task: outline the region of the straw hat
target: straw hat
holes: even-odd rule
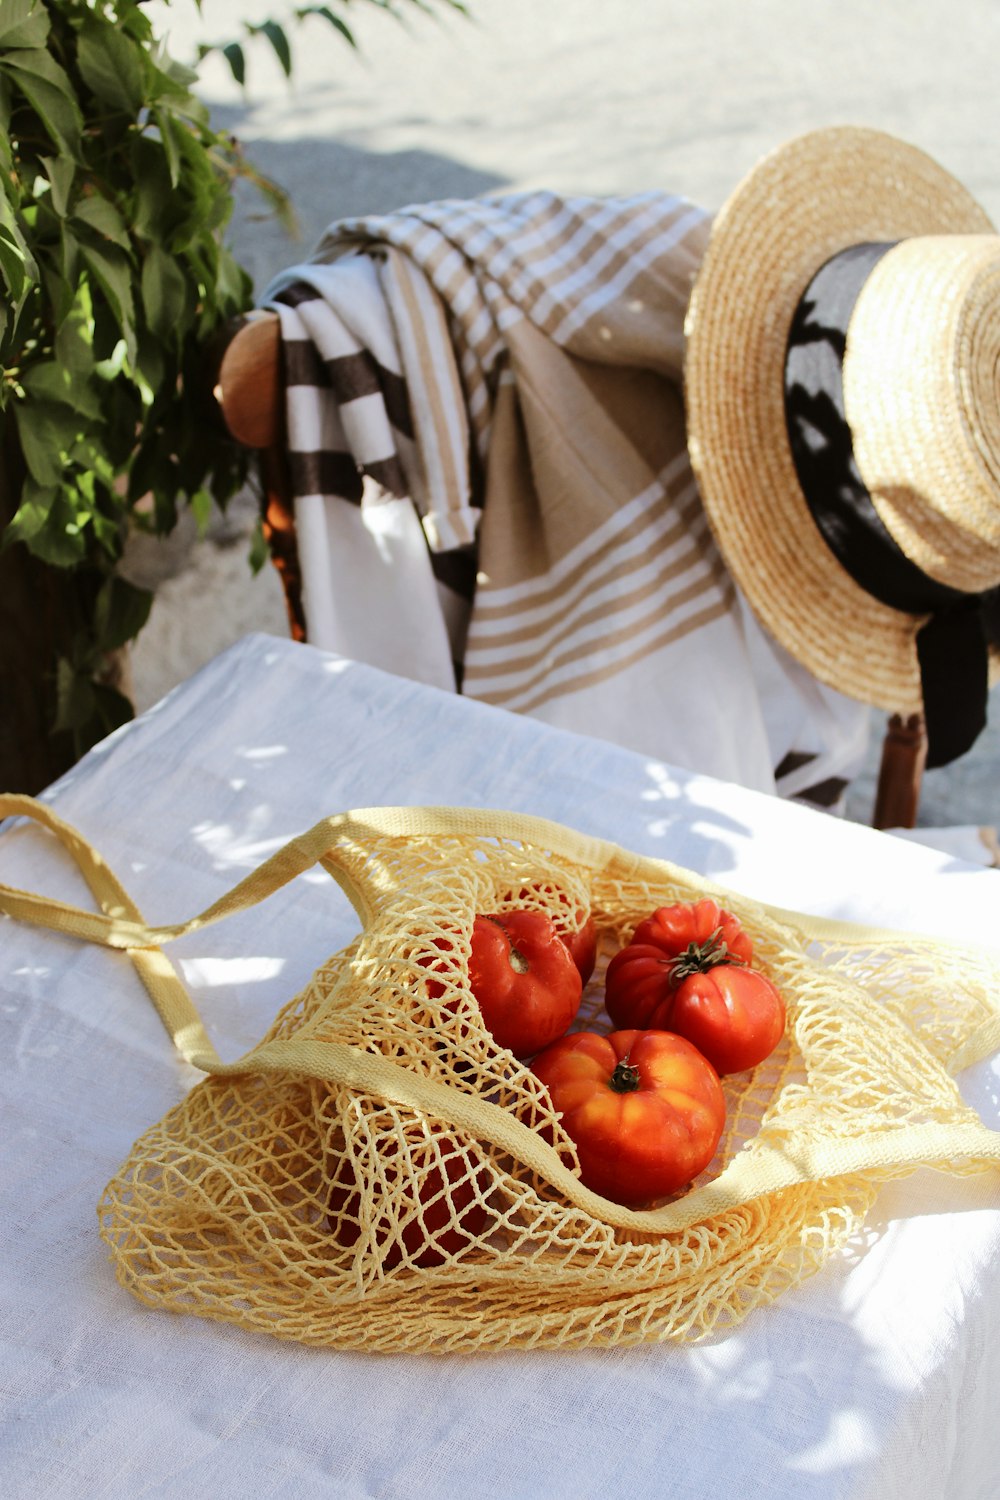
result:
[[[811,132],[772,152],[742,181],[715,220],[688,310],[685,379],[689,448],[709,520],[732,573],[766,628],[816,676],[850,696],[899,713],[925,712],[931,744],[928,764],[940,764],[967,749],[985,721],[987,664],[1000,671],[1000,537],[1000,236],[967,190],[920,150],[874,130],[848,127]]]

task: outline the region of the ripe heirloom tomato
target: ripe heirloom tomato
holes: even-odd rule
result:
[[[662,908],[639,925],[631,943],[614,955],[606,973],[605,1006],[614,1025],[662,1029],[680,1034],[697,1047],[721,1075],[755,1067],[772,1052],[784,1033],[786,1014],[782,995],[765,975],[749,967],[753,944],[734,918],[709,899],[695,904]]]
[[[485,1024],[497,1043],[525,1059],[564,1034],[578,1012],[582,994],[581,976],[568,949],[547,913],[524,910],[495,915],[477,915],[473,926],[469,972],[470,984]]]
[[[588,916],[581,926],[572,931],[566,932],[556,929],[568,950],[580,974],[582,983],[585,987],[593,972],[596,965],[597,949],[597,939],[596,926],[592,916]]]
[[[659,908],[638,925],[630,941],[635,944],[651,944],[660,948],[670,957],[678,957],[693,945],[702,946],[710,942],[717,948],[724,946],[728,960],[749,964],[753,956],[752,941],[735,916],[723,909],[711,898],[704,898],[695,903],[677,903]]]
[[[553,920],[558,934],[569,950],[580,973],[583,986],[587,984],[596,966],[597,948],[597,931],[593,917],[580,908],[574,909],[568,897],[560,895],[560,903],[563,909]],[[543,888],[541,883],[521,887],[517,897],[529,910],[533,899],[537,899]]]
[[[439,1156],[431,1142],[419,1143],[410,1148],[413,1169],[404,1157],[396,1166],[396,1149],[391,1142],[384,1153],[385,1176],[391,1185],[398,1173],[426,1170],[418,1189],[419,1211],[411,1212],[382,1255],[382,1265],[391,1270],[408,1256],[418,1268],[435,1267],[465,1248],[482,1233],[487,1221],[487,1211],[479,1193],[486,1191],[485,1173],[479,1191],[462,1156],[455,1151],[451,1138],[438,1137]],[[339,1245],[349,1249],[356,1244],[362,1231],[357,1221],[362,1197],[352,1179],[348,1184],[338,1176],[330,1185],[328,1200],[329,1225]],[[377,1223],[375,1237],[381,1249],[385,1241]],[[351,1171],[348,1163],[337,1162],[339,1174]]]
[[[725,1122],[725,1102],[718,1076],[708,1061],[684,1038],[665,1031],[621,1030],[605,1036],[585,1031],[561,1038],[535,1058],[530,1067],[548,1089],[555,1110],[561,1114],[563,1127],[576,1145],[583,1183],[605,1198],[627,1206],[639,1206],[669,1195],[691,1182],[713,1159]]]

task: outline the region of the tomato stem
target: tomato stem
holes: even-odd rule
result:
[[[609,1086],[615,1093],[625,1093],[637,1090],[640,1086],[640,1076],[638,1068],[629,1064],[627,1058],[618,1063],[609,1080]]]
[[[511,944],[509,949],[508,958],[511,968],[519,974],[526,974],[529,970],[529,964],[526,958],[517,947]]]
[[[696,974],[708,972],[712,968],[723,964],[737,965],[745,963],[742,958],[730,951],[725,941],[721,936],[722,928],[718,926],[702,944],[691,942],[683,952],[671,959],[668,966],[672,984],[676,987],[684,980]]]
[[[494,916],[488,916],[487,920],[492,921],[503,933],[508,943],[508,960],[511,967],[517,974],[525,974],[529,972],[530,965],[528,959],[514,944],[501,919]]]

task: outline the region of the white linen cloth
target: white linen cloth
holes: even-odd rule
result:
[[[753,1500],[990,1500],[1000,1492],[1000,1186],[995,1178],[922,1173],[884,1188],[866,1235],[822,1271],[729,1334],[699,1346],[434,1357],[333,1354],[145,1308],[116,1284],[97,1233],[95,1204],[134,1140],[197,1080],[175,1054],[127,958],[0,919],[0,1041],[5,1070],[0,1105],[0,1488],[6,1500],[137,1500],[142,1497],[284,1500],[541,1500],[685,1500],[714,1495]],[[246,639],[92,752],[48,794],[56,809],[98,847],[151,921],[174,922],[198,910],[323,814],[376,803],[453,803],[527,810],[688,866],[777,905],[999,944],[996,872],[780,801],[295,644],[259,636]],[[246,1051],[322,960],[353,937],[357,921],[338,887],[316,870],[253,910],[170,946],[223,1057]],[[23,823],[0,832],[0,880],[79,903],[88,900],[78,874],[54,840]],[[961,1088],[991,1126],[1000,1127],[1000,1058],[963,1074]]]
[[[568,197],[539,191],[478,200],[441,202],[331,225],[309,263],[285,269],[263,293],[280,317],[285,356],[288,450],[309,642],[408,676],[752,787],[834,805],[865,757],[869,710],[822,685],[771,640],[749,615],[712,538],[688,459],[681,401],[684,313],[708,234],[709,214],[682,198],[655,191],[622,198]]]

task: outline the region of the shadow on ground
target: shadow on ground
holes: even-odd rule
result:
[[[332,222],[364,215],[387,213],[413,203],[424,203],[449,198],[469,198],[506,187],[508,179],[468,166],[454,159],[417,149],[380,153],[325,137],[307,137],[286,141],[262,139],[247,142],[244,153],[251,166],[288,195],[298,225],[295,235],[282,225],[261,193],[250,181],[237,182],[234,195],[235,207],[226,238],[235,256],[252,276],[257,298],[277,272],[308,258],[328,225]],[[212,110],[213,123],[239,137],[245,115],[239,108],[216,106]]]

